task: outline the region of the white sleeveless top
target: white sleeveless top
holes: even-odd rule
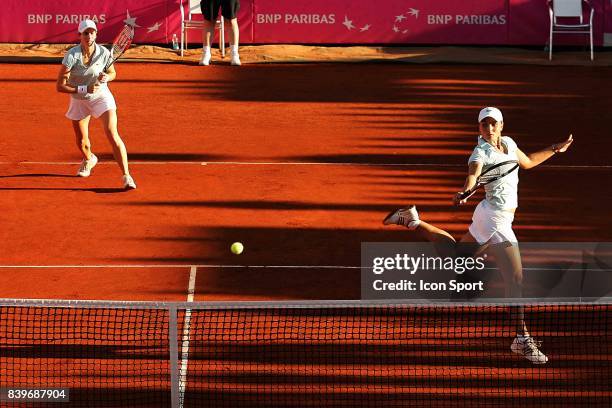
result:
[[[503,210],[514,209],[518,207],[518,184],[519,178],[517,169],[501,179],[490,183],[484,186],[486,195],[485,199],[493,208]],[[505,161],[512,160],[518,160],[516,143],[509,137],[505,136],[501,136],[501,142],[505,146],[508,153],[506,154],[498,151],[481,136],[479,136],[477,145],[474,149],[467,163],[478,162],[483,164],[484,170],[489,166]]]

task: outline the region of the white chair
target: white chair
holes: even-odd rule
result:
[[[193,15],[202,15],[200,4],[200,0],[188,0],[188,7],[187,20],[185,17],[185,9],[183,4],[184,0],[181,0],[180,4],[181,22],[181,37],[180,52],[181,58],[184,54],[184,51],[187,47],[188,39],[187,34],[187,30],[192,29],[197,29],[201,31],[204,29],[204,19],[194,19]],[[225,57],[225,42],[224,19],[222,15],[215,23],[219,30],[219,46],[222,56]]]
[[[550,20],[549,53],[549,60],[552,60],[553,34],[586,34],[590,36],[590,57],[593,61],[593,23],[594,9],[588,0],[549,0],[548,4]],[[590,10],[588,22],[585,21],[584,14],[583,5]]]

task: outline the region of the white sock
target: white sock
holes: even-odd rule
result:
[[[204,46],[203,49],[203,54],[209,54],[211,53],[211,49],[210,46]]]
[[[238,46],[233,44],[231,44],[230,47],[232,53],[234,54],[238,54]]]

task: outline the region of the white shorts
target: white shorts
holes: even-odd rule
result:
[[[95,118],[98,118],[105,112],[112,109],[116,109],[116,105],[114,97],[108,88],[107,88],[100,91],[99,95],[91,99],[77,99],[70,96],[70,102],[68,110],[65,116],[69,119],[79,121],[91,115]]]
[[[475,238],[478,243],[482,245],[486,243],[495,244],[505,242],[518,243],[517,239],[512,229],[512,224],[514,217],[514,213],[497,209],[491,207],[485,199],[479,203],[474,212],[472,219],[472,223],[469,228],[470,234]]]

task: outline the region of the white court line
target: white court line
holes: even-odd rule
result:
[[[198,265],[190,264],[178,264],[166,265],[160,264],[138,265],[118,265],[113,265],[0,265],[0,269],[4,268],[9,269],[33,269],[70,268],[185,268],[189,267],[202,268],[294,268],[317,269],[359,269],[360,266],[326,265],[222,265],[202,264]]]
[[[188,286],[188,291],[187,302],[194,302],[195,287],[197,270],[197,266],[192,265],[190,269],[190,274]]]
[[[28,161],[24,162],[0,162],[0,165],[79,165],[81,162],[72,161],[68,162],[62,161]],[[134,161],[130,160],[129,164],[150,165],[159,165],[174,164],[197,165],[202,165],[202,161]],[[96,165],[116,165],[115,161],[107,160],[109,161],[99,161]]]
[[[141,165],[165,165],[169,164],[180,165],[197,165],[201,166],[228,165],[261,166],[344,166],[367,167],[435,167],[442,168],[446,167],[459,168],[463,168],[468,167],[464,164],[419,163],[389,163],[357,162],[267,162],[245,161],[218,161],[212,162],[190,161],[130,161],[130,164]],[[612,165],[540,165],[539,168],[582,169],[612,169]],[[26,162],[0,162],[0,165],[79,165],[81,162],[45,162],[30,161]],[[116,165],[115,161],[98,162],[98,165],[106,165],[104,164]]]
[[[201,162],[202,166],[211,165],[291,165],[336,166],[366,166],[377,167],[381,166],[406,167],[445,167],[464,168],[468,166],[464,164],[423,163],[384,163],[362,162],[246,162],[219,161],[215,162]],[[540,165],[539,168],[601,168],[605,169],[612,168],[612,165]]]
[[[181,360],[181,364],[179,372],[179,407],[182,408],[184,405],[184,397],[187,380],[188,358],[189,353],[190,331],[191,309],[186,309],[185,314],[182,335]],[[187,302],[190,303],[194,301],[195,286],[197,269],[197,266],[191,266],[188,288]]]
[[[195,284],[195,270],[199,268],[202,269],[225,268],[264,269],[362,269],[362,266],[330,265],[210,265],[204,264],[200,265],[187,264],[183,265],[0,265],[0,269],[34,269],[71,268],[184,268],[188,267],[192,268],[193,280],[193,287]],[[600,268],[559,268],[559,270],[568,271],[612,271],[612,269]],[[528,267],[524,267],[523,270],[534,271],[548,271],[552,268]],[[192,278],[190,274],[190,287],[189,291],[193,291],[192,286]],[[496,268],[483,268],[489,270],[496,270]],[[188,302],[194,301],[192,295],[192,300],[188,300]]]

